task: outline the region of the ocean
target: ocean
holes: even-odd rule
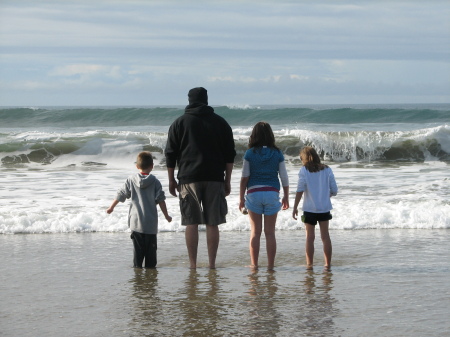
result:
[[[333,169],[340,189],[339,196],[333,199],[334,207],[332,229],[401,228],[450,228],[450,206],[448,199],[450,188],[450,104],[436,104],[432,105],[376,106],[320,106],[300,107],[291,106],[275,107],[271,106],[215,107],[216,113],[227,119],[233,130],[237,153],[233,176],[232,194],[228,197],[229,213],[226,225],[221,226],[222,231],[240,231],[249,229],[249,224],[237,210],[240,173],[243,157],[253,125],[262,119],[273,126],[277,144],[285,155],[290,179],[291,193],[294,194],[300,165],[299,150],[306,145],[315,147],[325,162]],[[183,107],[133,107],[113,108],[109,107],[71,108],[46,107],[42,108],[0,108],[0,173],[2,204],[0,215],[0,233],[122,232],[127,230],[127,207],[118,207],[110,217],[104,211],[125,179],[136,171],[134,165],[136,154],[143,150],[150,150],[155,158],[155,174],[167,190],[167,177],[163,152],[170,123],[183,112]],[[164,232],[182,231],[176,199],[168,195],[169,208],[175,219],[170,225],[161,216],[159,231]],[[295,230],[303,227],[293,220],[288,212],[282,212],[277,227],[281,230]]]
[[[150,107],[0,107],[0,248],[2,273],[0,288],[0,336],[59,336],[63,332],[68,336],[230,336],[444,336],[450,329],[448,321],[450,302],[448,243],[450,232],[450,104],[379,105],[214,106],[215,112],[225,118],[233,129],[237,153],[228,205],[227,223],[220,226],[221,237],[216,270],[208,270],[204,235],[200,236],[199,269],[189,270],[177,198],[170,196],[163,152],[169,126],[185,109],[180,106]],[[340,191],[334,198],[330,231],[334,248],[331,274],[317,268],[311,272],[305,271],[304,232],[302,224],[291,217],[291,209],[279,213],[276,232],[278,245],[275,273],[264,270],[250,271],[248,249],[249,221],[238,209],[239,182],[242,160],[253,125],[262,119],[272,125],[278,145],[285,155],[289,176],[292,207],[300,164],[298,152],[305,145],[315,147],[325,163],[333,169]],[[174,221],[168,224],[160,213],[158,243],[158,269],[141,271],[132,269],[132,246],[127,227],[127,203],[118,205],[112,215],[105,212],[125,179],[136,171],[134,164],[137,153],[143,150],[151,151],[155,158],[154,174],[161,182],[166,192],[168,210]],[[323,263],[320,238],[317,234],[315,262],[318,267]],[[265,264],[264,241],[262,237],[260,263]]]

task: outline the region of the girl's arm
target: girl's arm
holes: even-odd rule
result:
[[[330,180],[329,178],[330,184],[330,197],[332,196],[336,196],[338,192],[338,188],[336,182],[333,172],[332,172],[330,168]]]
[[[284,194],[282,200],[282,209],[285,210],[289,208],[289,186],[283,186],[283,190]]]
[[[248,182],[250,177],[250,165],[249,161],[245,159],[245,155],[244,157],[240,185],[240,194],[239,209],[241,212],[244,207],[245,209],[245,192],[247,189]]]
[[[249,177],[242,177],[240,183],[240,195],[239,210],[242,210],[244,207],[245,209],[245,192],[247,188],[248,180],[249,182]]]
[[[284,160],[279,163],[279,174],[283,189],[284,194],[282,200],[282,209],[285,210],[289,208],[289,180],[286,167]]]
[[[303,193],[304,192],[297,192],[296,195],[294,203],[292,217],[296,220],[297,220],[298,212],[298,206],[302,197]]]

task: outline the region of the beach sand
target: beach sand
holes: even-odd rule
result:
[[[248,245],[249,232],[222,232],[216,270],[208,270],[204,231],[200,237],[199,269],[189,270],[183,233],[166,232],[158,234],[158,268],[153,270],[137,270],[132,267],[132,244],[128,233],[82,233],[23,235],[0,235],[1,269],[0,298],[0,336],[302,336],[445,336],[450,330],[450,293],[448,251],[449,230],[331,230],[334,251],[332,272],[323,272],[320,236],[316,237],[315,270],[305,271],[304,230],[277,231],[278,249],[275,272],[265,270],[266,258],[263,239],[260,259],[261,268],[255,273],[245,266],[249,264]]]

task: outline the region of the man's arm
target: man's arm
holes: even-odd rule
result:
[[[231,192],[231,176],[233,168],[234,163],[226,163],[225,176],[225,195],[228,196]]]
[[[167,167],[169,183],[169,190],[170,194],[176,197],[177,196],[176,191],[178,186],[177,182],[175,178],[175,168]]]

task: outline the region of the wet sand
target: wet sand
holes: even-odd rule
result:
[[[86,233],[23,235],[0,235],[1,268],[0,301],[0,336],[7,336],[230,336],[443,336],[449,331],[450,297],[448,250],[449,230],[331,230],[334,251],[332,272],[323,272],[320,236],[316,237],[315,271],[305,271],[304,230],[277,231],[278,249],[275,272],[264,269],[266,258],[263,239],[260,259],[261,267],[256,273],[249,269],[248,242],[249,232],[222,232],[216,270],[208,270],[204,232],[200,235],[199,266],[196,270],[189,270],[183,233],[159,233],[158,238],[158,268],[154,270],[136,270],[132,268],[132,244],[128,233]]]

